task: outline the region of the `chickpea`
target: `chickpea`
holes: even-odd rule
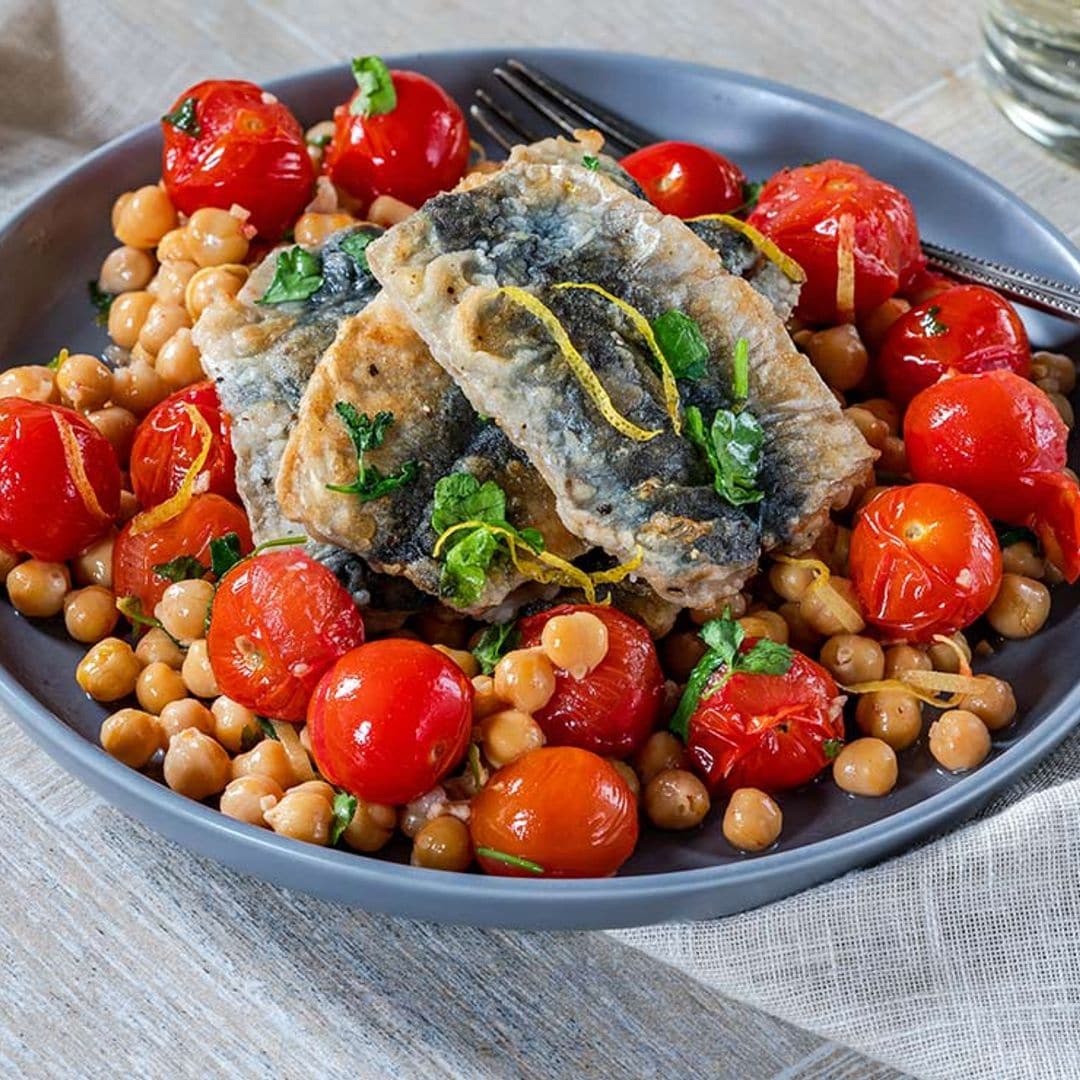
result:
[[[881,450],[890,434],[884,421],[869,411],[859,406],[853,406],[844,410],[845,414],[855,425],[863,436],[868,445],[875,449]]]
[[[6,586],[10,601],[17,611],[28,617],[46,618],[57,615],[63,608],[65,596],[71,585],[68,568],[66,564],[30,559],[17,564],[7,575]]]
[[[158,244],[156,254],[160,263],[164,264],[168,262],[191,261],[192,257],[188,245],[188,234],[185,227],[178,227],[171,230],[162,237]]]
[[[1051,599],[1049,591],[1045,585],[1033,579],[1012,573],[1004,573],[998,594],[987,612],[987,618],[993,629],[1006,638],[1021,639],[1030,637],[1041,629],[1049,616]]]
[[[183,680],[189,691],[194,695],[201,698],[215,698],[221,693],[210,661],[206,639],[201,639],[193,642],[188,649],[181,671]]]
[[[124,245],[113,250],[104,259],[99,273],[98,286],[105,293],[116,294],[145,289],[153,276],[155,264],[153,258],[147,252],[134,247]]]
[[[156,356],[161,347],[180,329],[191,328],[191,319],[186,309],[177,305],[168,304],[158,300],[151,307],[140,331],[138,343],[150,356]]]
[[[155,364],[155,369],[159,375],[172,390],[183,388],[205,378],[205,372],[202,366],[201,355],[192,338],[190,328],[182,327],[164,343],[158,353]]]
[[[872,639],[852,634],[838,634],[829,638],[821,648],[820,661],[841,684],[848,685],[879,680],[884,677],[885,656],[881,645]]]
[[[143,665],[148,666],[157,663],[163,663],[177,671],[182,667],[184,654],[177,644],[162,630],[156,627],[150,629],[141,638],[135,648],[135,655]]]
[[[620,775],[629,788],[636,802],[640,801],[642,788],[638,775],[630,765],[624,761],[614,758],[607,759]]]
[[[900,426],[900,415],[898,406],[890,400],[885,398],[877,398],[860,401],[860,407],[866,410],[883,421],[889,429],[889,434],[898,435]]]
[[[177,223],[177,215],[167,193],[158,185],[148,185],[134,191],[123,194],[114,203],[112,218],[113,232],[122,244],[139,249],[152,249]]]
[[[975,768],[985,760],[991,749],[991,740],[989,731],[978,715],[965,709],[953,709],[944,713],[931,726],[929,732],[929,747],[932,755],[941,766],[951,772],[960,772]]]
[[[868,354],[857,329],[852,324],[843,324],[816,331],[806,340],[805,347],[812,364],[829,387],[842,392],[855,388],[865,377],[869,363]]]
[[[920,736],[922,725],[922,703],[915,695],[902,690],[890,689],[862,695],[858,701],[856,709],[856,722],[863,733],[884,742],[897,752],[912,746]]]
[[[397,823],[397,810],[393,807],[358,799],[354,815],[342,834],[341,838],[345,845],[355,851],[370,853],[380,850],[390,840]]]
[[[62,363],[55,376],[57,387],[63,399],[76,409],[84,412],[101,408],[109,399],[112,387],[112,372],[100,359],[87,354],[72,354]]]
[[[764,638],[780,644],[786,644],[790,636],[790,631],[786,622],[780,614],[766,609],[762,609],[752,614],[744,616],[738,620],[747,638]]]
[[[133,360],[128,366],[117,369],[113,374],[112,396],[114,403],[139,416],[143,415],[166,397],[170,391],[169,387],[146,360]]]
[[[701,626],[708,622],[726,615],[737,619],[748,613],[749,601],[747,595],[741,592],[736,594],[724,597],[704,607],[690,610],[689,616],[694,625]]]
[[[5,584],[8,577],[11,572],[18,564],[20,560],[19,555],[4,544],[0,543],[0,584]]]
[[[870,311],[861,322],[859,328],[863,339],[870,350],[875,352],[881,347],[888,330],[895,321],[911,307],[910,302],[894,295]]]
[[[310,732],[306,723],[300,727],[298,734],[298,739],[301,745],[309,756],[314,759],[314,754],[311,741]]]
[[[192,320],[197,320],[203,311],[218,299],[235,297],[244,285],[249,275],[248,267],[237,264],[201,268],[189,279],[184,296],[184,304]]]
[[[475,656],[470,652],[466,650],[455,649],[445,645],[437,644],[433,647],[453,661],[462,672],[470,679],[480,674],[480,668]]]
[[[656,775],[666,770],[682,770],[689,769],[691,761],[690,754],[682,742],[670,731],[658,731],[653,733],[632,759],[632,764],[643,785],[647,785]]]
[[[473,716],[478,720],[501,710],[505,707],[505,703],[495,692],[494,681],[491,676],[481,674],[473,677],[472,681],[474,690],[473,705]]]
[[[884,678],[894,678],[904,671],[915,670],[931,671],[934,665],[929,655],[922,649],[907,645],[894,645],[885,650],[884,659]]]
[[[936,641],[927,650],[933,669],[940,672],[955,674],[959,673],[960,669],[959,659],[955,649],[948,645]],[[949,636],[970,664],[972,655],[971,650],[965,637],[962,632],[958,631]]]
[[[201,267],[206,267],[242,263],[248,254],[249,242],[244,233],[243,222],[228,211],[209,207],[205,207],[195,211],[187,225],[187,246],[195,262]]]
[[[724,815],[722,827],[724,837],[734,847],[742,852],[757,853],[766,850],[776,842],[782,830],[783,816],[780,807],[768,794],[756,788],[738,788],[732,793]]]
[[[1075,424],[1075,414],[1070,400],[1063,394],[1056,392],[1048,393],[1048,396],[1066,426],[1071,429]]]
[[[443,815],[426,822],[415,836],[411,858],[412,865],[440,870],[462,872],[469,868],[473,858],[472,844],[468,827],[455,816]]]
[[[1002,563],[1004,572],[1039,580],[1043,578],[1046,572],[1046,562],[1039,554],[1033,544],[1029,541],[1018,541],[1006,546],[1002,551]]]
[[[541,649],[555,667],[566,671],[576,680],[582,679],[596,668],[607,655],[609,644],[608,630],[604,622],[592,612],[580,611],[566,615],[556,616],[546,622],[541,632]]]
[[[55,376],[53,371],[43,365],[27,365],[7,369],[0,373],[0,398],[17,397],[39,402],[56,403],[59,399],[59,394],[55,384]]]
[[[154,715],[159,715],[167,704],[187,698],[187,691],[183,680],[177,672],[164,662],[154,662],[145,667],[138,675],[135,688],[136,697],[141,707]]]
[[[189,579],[172,583],[165,590],[161,599],[155,607],[154,614],[168,634],[183,644],[188,644],[204,636],[207,615],[214,595],[214,586],[204,579]]]
[[[267,776],[251,775],[236,778],[230,781],[222,793],[219,806],[220,811],[227,816],[257,827],[268,827],[263,815],[284,797],[284,790],[273,780]]]
[[[1017,704],[1013,690],[1008,682],[990,675],[981,675],[976,677],[980,690],[963,696],[959,709],[975,714],[991,732],[1002,730],[1014,721],[1017,710]]]
[[[138,422],[135,416],[127,409],[120,406],[109,406],[100,410],[91,412],[86,416],[90,422],[111,444],[122,467],[127,463],[134,435]]]
[[[143,325],[151,308],[155,302],[155,298],[149,291],[139,290],[120,294],[114,298],[110,307],[108,318],[108,333],[113,342],[122,348],[130,349],[136,344]]]
[[[336,792],[333,786],[323,779],[312,779],[293,786],[287,790],[291,793],[300,792],[308,792],[316,794],[327,800],[333,806],[336,796]]]
[[[864,737],[855,740],[843,747],[833,763],[833,777],[839,787],[849,793],[866,797],[879,797],[889,793],[895,786],[898,776],[898,767],[895,751],[886,741],[873,737]]]
[[[157,273],[147,288],[157,301],[164,304],[178,306],[184,305],[187,287],[199,268],[195,262],[186,257],[179,260],[163,261]]]
[[[91,644],[100,641],[111,634],[119,618],[115,598],[109,589],[93,585],[67,594],[63,601],[65,624],[69,636],[80,643]]]
[[[183,698],[166,703],[158,716],[158,720],[167,738],[189,728],[194,728],[208,735],[214,735],[214,719],[210,711],[201,703],[192,698]]]
[[[897,436],[890,435],[885,438],[876,467],[877,475],[900,476],[907,475],[909,468],[904,440]]]
[[[210,709],[214,720],[214,737],[229,751],[235,754],[240,753],[246,741],[255,738],[260,730],[255,713],[226,696],[218,696]]]
[[[510,708],[493,714],[481,721],[481,734],[485,755],[493,767],[498,768],[517,760],[525,754],[544,745],[545,740],[543,731],[530,714]]]
[[[823,636],[809,622],[805,616],[800,602],[786,602],[781,604],[778,612],[787,624],[789,631],[789,644],[803,652],[811,653],[817,648]]]
[[[328,844],[333,815],[332,806],[322,795],[308,791],[297,792],[287,791],[283,798],[264,813],[264,819],[275,833],[300,841],[324,846]]]
[[[126,708],[111,715],[103,722],[100,732],[101,745],[110,755],[131,768],[142,769],[157,752],[165,747],[166,741],[164,734],[156,718],[141,710]]]
[[[294,228],[294,239],[297,244],[307,247],[316,247],[321,245],[334,233],[355,224],[355,220],[351,215],[344,213],[324,213],[306,212],[296,222]]]
[[[392,196],[383,194],[376,197],[371,204],[367,212],[367,218],[371,223],[388,228],[404,220],[414,212],[414,207]]]
[[[703,783],[691,772],[680,769],[667,769],[658,773],[645,785],[643,799],[645,812],[650,821],[659,828],[670,830],[684,830],[693,828],[700,824],[710,809],[710,797]]]
[[[83,658],[76,670],[76,680],[81,688],[93,699],[100,702],[111,702],[134,693],[141,666],[129,644],[114,637],[107,638],[93,646]]]
[[[187,797],[200,801],[223,791],[230,779],[230,763],[228,754],[214,739],[196,728],[188,728],[171,737],[164,758],[164,778],[170,788]]]
[[[554,694],[555,686],[555,673],[550,662],[540,649],[522,649],[512,651],[501,658],[495,668],[494,689],[497,696],[522,712],[533,713],[543,708]]]
[[[821,634],[827,636],[843,633],[860,633],[865,627],[857,595],[849,579],[833,575],[826,586],[816,586],[808,590],[800,602],[800,612],[812,629]],[[830,606],[823,601],[822,594],[829,587],[852,609],[852,621],[855,625],[843,625]]]
[[[1045,351],[1035,351],[1032,356],[1032,378],[1040,384],[1045,380],[1052,380],[1052,391],[1069,395],[1075,388],[1077,380],[1076,366],[1073,360],[1067,355]]]
[[[253,749],[234,758],[232,762],[232,774],[233,778],[249,775],[257,775],[268,776],[284,789],[294,786],[297,781],[288,755],[281,743],[274,739],[267,738],[257,743]]]

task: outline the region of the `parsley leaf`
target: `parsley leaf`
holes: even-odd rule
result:
[[[275,741],[281,741],[270,720],[261,716],[257,716],[256,719],[259,727],[265,737]]]
[[[333,803],[333,814],[329,837],[330,846],[336,845],[355,815],[358,805],[357,797],[345,791],[337,791]]]
[[[675,379],[699,379],[704,376],[709,355],[709,349],[698,323],[681,311],[673,309],[662,314],[651,323],[653,332]]]
[[[397,106],[397,97],[391,73],[382,59],[376,56],[366,56],[353,59],[351,63],[352,72],[359,89],[350,102],[349,114],[367,117],[389,113]]]
[[[153,572],[158,576],[166,579],[173,583],[193,579],[201,579],[207,574],[208,570],[198,559],[190,555],[181,555],[167,562],[153,565]]]
[[[545,874],[545,868],[536,862],[484,846],[480,846],[475,849],[476,855],[502,862],[528,871],[536,875]]]
[[[520,635],[514,622],[491,625],[486,628],[472,651],[484,674],[492,674],[499,659],[517,646]]]
[[[595,171],[599,170],[600,162],[598,157],[589,154],[585,154],[582,159],[582,163],[585,168],[591,171]]]
[[[463,521],[474,520],[495,524],[504,523],[506,516],[506,498],[502,489],[496,482],[489,480],[481,485],[474,475],[466,472],[457,472],[443,477],[436,483],[432,516],[432,528],[440,534],[450,527]]]
[[[211,570],[215,577],[219,580],[243,558],[240,545],[240,538],[236,532],[230,532],[219,537],[212,539],[210,543]]]
[[[326,485],[327,489],[337,492],[356,495],[363,503],[382,497],[414,480],[418,471],[418,463],[412,460],[404,462],[397,473],[385,476],[376,466],[366,463],[365,456],[367,451],[380,447],[384,442],[386,430],[394,423],[393,413],[381,410],[373,418],[361,413],[350,402],[338,401],[335,406],[335,410],[345,426],[354,445],[357,456],[357,479],[346,485]]]
[[[353,259],[361,270],[366,273],[370,273],[366,255],[366,247],[377,237],[373,234],[357,231],[350,234],[341,241],[340,248]]]
[[[759,199],[761,191],[764,186],[764,182],[760,181],[748,181],[743,184],[742,192],[743,198],[743,202],[738,209],[740,211],[750,211],[755,208]]]
[[[306,300],[319,290],[323,283],[321,259],[297,246],[283,251],[278,256],[272,281],[266,291],[256,303],[269,304]]]
[[[758,639],[750,650],[741,649],[746,635],[743,627],[731,617],[729,610],[722,618],[706,623],[699,632],[708,649],[691,673],[678,706],[668,726],[685,741],[688,734],[688,725],[701,700],[718,692],[730,676],[737,672],[753,675],[778,675],[786,673],[792,662],[793,652],[791,648],[764,638]],[[723,672],[721,679],[712,684],[713,675],[719,671]]]
[[[198,121],[197,112],[197,100],[193,95],[184,98],[172,112],[167,113],[161,117],[162,121],[171,125],[191,137],[196,138],[201,135],[201,127]]]
[[[116,294],[108,293],[101,289],[95,279],[87,282],[89,296],[91,304],[96,309],[95,321],[98,326],[107,326],[110,309]]]
[[[920,327],[927,337],[937,337],[948,333],[949,327],[940,321],[937,317],[941,310],[939,305],[933,305],[923,312],[919,320]]]
[[[822,744],[822,751],[827,760],[834,760],[839,754],[844,745],[841,739],[827,739]]]

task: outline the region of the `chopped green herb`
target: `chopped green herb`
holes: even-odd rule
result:
[[[166,631],[161,621],[154,617],[143,614],[140,600],[132,595],[116,599],[116,609],[134,625],[160,629],[178,645],[178,640]]]
[[[171,125],[186,134],[197,139],[201,134],[201,127],[198,121],[197,112],[197,99],[193,96],[188,96],[182,100],[175,110],[160,117],[162,121]]]
[[[59,370],[70,354],[68,349],[62,347],[54,356],[46,366],[50,370],[55,372]]]
[[[273,304],[306,300],[316,293],[323,283],[321,259],[297,246],[283,251],[278,255],[273,278],[265,293],[256,303]]]
[[[698,323],[681,311],[673,309],[660,315],[651,324],[653,332],[675,379],[699,379],[704,376],[709,355],[709,349]]]
[[[1003,549],[1013,544],[1021,542],[1030,542],[1038,551],[1038,539],[1036,535],[1031,529],[1023,527],[997,526],[997,532],[999,545]]]
[[[748,181],[743,184],[742,192],[743,198],[743,203],[737,208],[737,212],[745,212],[753,210],[756,206],[760,196],[761,191],[764,186],[764,182],[758,181]]]
[[[281,741],[273,726],[272,722],[268,719],[257,715],[256,720],[264,736],[276,741]]]
[[[107,326],[111,306],[116,295],[106,292],[99,287],[97,281],[92,280],[87,282],[89,296],[91,304],[96,309],[95,321],[98,326]]]
[[[540,875],[545,873],[544,867],[532,861],[487,847],[480,846],[475,849],[475,853],[480,856],[498,861],[526,870],[531,873]]]
[[[340,245],[341,249],[352,258],[363,272],[370,273],[370,269],[367,260],[366,247],[377,237],[373,234],[360,231],[355,231],[342,240]]]
[[[827,760],[834,760],[838,755],[843,747],[843,742],[838,739],[827,739],[822,744],[822,751]]]
[[[241,551],[240,538],[236,532],[229,532],[210,541],[211,571],[219,580],[243,558]]]
[[[353,443],[357,456],[357,479],[346,485],[326,485],[327,489],[336,492],[355,495],[363,502],[371,501],[382,497],[414,480],[419,469],[417,462],[410,460],[403,463],[398,472],[386,476],[375,466],[368,464],[365,460],[366,453],[381,446],[384,442],[386,430],[394,423],[393,413],[381,410],[373,418],[361,413],[349,402],[340,401],[335,404],[335,410],[345,426]]]
[[[597,156],[587,154],[582,157],[582,163],[585,168],[591,171],[598,171],[601,162]]]
[[[931,305],[921,316],[919,320],[920,325],[925,335],[929,337],[941,336],[947,333],[949,329],[947,325],[941,322],[937,317],[941,310],[939,305]]]
[[[308,137],[306,141],[308,145],[318,148],[323,148],[329,144],[332,140],[332,135],[326,131],[313,137]]]
[[[357,809],[358,803],[356,796],[344,791],[337,791],[333,803],[333,814],[329,837],[331,846],[336,845],[344,832],[352,821]]]
[[[349,105],[349,114],[367,117],[389,113],[397,106],[397,97],[391,73],[382,59],[376,56],[365,56],[352,59],[351,66],[353,75],[359,89]]]
[[[208,572],[208,568],[192,555],[181,555],[167,562],[154,565],[153,572],[158,576],[166,579],[174,583],[187,580],[204,578]],[[213,550],[213,544],[218,541],[211,541],[211,550]]]
[[[472,653],[478,662],[483,673],[490,675],[501,657],[516,647],[520,636],[514,622],[491,625],[484,630]]]
[[[790,647],[762,638],[748,651],[740,651],[746,634],[743,627],[731,617],[728,610],[721,619],[712,620],[703,626],[699,635],[708,648],[691,673],[678,706],[669,724],[671,730],[686,741],[689,721],[703,697],[710,696],[719,690],[731,675],[737,672],[752,674],[783,674],[790,668],[793,654]],[[713,675],[723,669],[721,681],[709,687]]]
[[[254,558],[268,550],[284,547],[301,545],[308,543],[308,537],[305,535],[290,535],[288,536],[274,538],[264,541],[255,547],[252,552],[250,557]]]

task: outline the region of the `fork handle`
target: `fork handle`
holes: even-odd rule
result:
[[[1017,269],[989,260],[962,253],[924,241],[921,248],[927,257],[929,266],[966,282],[991,287],[1020,303],[1060,317],[1080,322],[1080,289],[1031,272]]]

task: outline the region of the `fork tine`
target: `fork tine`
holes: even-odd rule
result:
[[[572,116],[558,109],[515,75],[501,67],[495,67],[492,74],[530,107],[543,116],[566,134],[572,136],[575,130],[582,125]]]
[[[659,141],[656,135],[609,111],[590,99],[572,90],[564,84],[514,58],[509,58],[506,64],[520,79],[548,98],[556,102],[569,112],[570,131],[585,126],[596,128],[606,135],[609,139],[620,143],[629,151],[640,149],[644,145]],[[534,104],[532,98],[537,95],[526,96],[518,87],[510,86],[530,104]],[[555,120],[564,130],[568,130],[560,121]]]
[[[537,141],[537,136],[512,112],[494,99],[482,88],[478,88],[475,92],[476,101],[470,106],[470,113],[491,137],[496,142],[508,153],[514,144],[523,142],[528,143]]]

